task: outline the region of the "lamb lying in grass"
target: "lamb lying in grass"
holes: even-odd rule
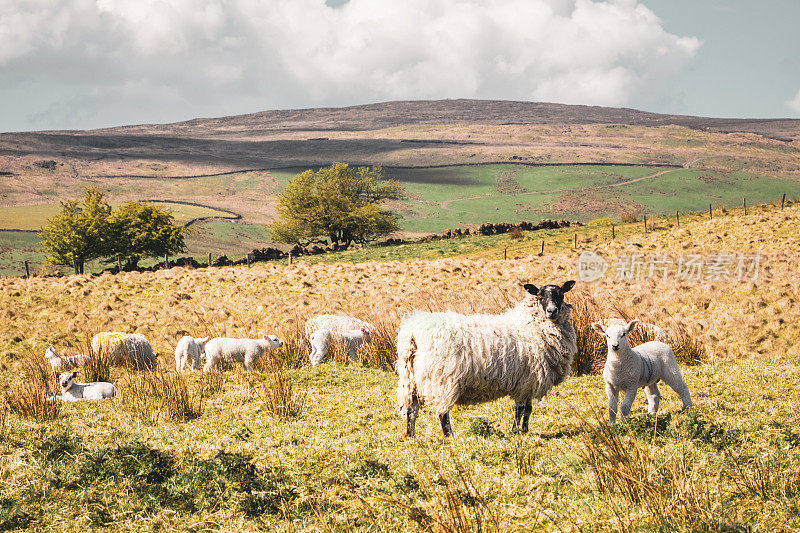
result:
[[[118,396],[117,388],[113,384],[106,382],[77,383],[73,380],[77,377],[78,371],[73,372],[54,373],[58,380],[62,392],[61,397],[61,401],[99,400]]]
[[[610,423],[614,424],[616,420],[619,391],[625,392],[621,408],[623,418],[628,417],[638,389],[643,386],[648,400],[648,413],[657,414],[661,395],[656,383],[661,380],[671,387],[681,398],[684,410],[692,405],[690,393],[679,368],[673,351],[667,344],[659,341],[650,341],[631,349],[629,342],[628,335],[638,323],[636,319],[623,325],[615,324],[605,327],[599,323],[592,323],[593,330],[607,339],[608,351],[607,359],[603,373],[608,399]]]
[[[357,361],[357,352],[359,348],[364,342],[369,343],[371,340],[369,329],[364,328],[340,332],[336,332],[326,329],[322,329],[315,331],[309,336],[309,340],[312,346],[312,351],[310,355],[310,361],[312,366],[316,366],[320,363],[327,353],[331,342],[336,341],[346,345],[348,350],[348,356],[350,361]]]
[[[83,354],[79,354],[72,356],[60,356],[54,347],[50,345],[45,353],[45,357],[49,362],[53,370],[60,370],[78,366],[82,366],[88,364],[92,359],[88,356]]]
[[[176,345],[175,353],[176,371],[180,372],[183,371],[189,361],[191,361],[191,370],[199,370],[200,366],[201,355],[204,351],[209,337],[199,338],[194,338],[190,336],[183,336]]]
[[[218,368],[222,362],[242,362],[244,369],[248,371],[252,369],[253,364],[265,354],[275,348],[283,347],[283,342],[274,335],[266,335],[260,339],[234,338],[214,338],[207,342],[205,347],[206,363],[202,371],[207,372]]]

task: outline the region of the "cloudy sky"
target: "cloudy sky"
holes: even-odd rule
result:
[[[0,0],[0,131],[95,128],[114,125],[163,122],[246,113],[269,109],[349,105],[403,99],[477,98],[525,100],[630,107],[656,112],[731,117],[800,117],[800,0],[787,0],[349,0]]]

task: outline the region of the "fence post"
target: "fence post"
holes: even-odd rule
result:
[[[709,206],[709,216],[712,221],[713,219],[712,207],[710,203]]]
[[[288,265],[292,265],[292,255],[291,250],[288,254]]]
[[[545,242],[546,241],[542,240],[540,256],[544,254],[544,250]]]
[[[208,254],[208,267],[211,267],[212,265],[212,255],[210,251]]]
[[[504,248],[504,260],[507,260],[507,248],[508,247]]]
[[[643,216],[644,228],[644,232],[647,233],[647,220],[646,215]]]
[[[164,259],[165,269],[168,269],[169,267],[168,255],[166,254],[165,253]]]
[[[575,233],[574,236],[574,249],[577,249],[577,233]]]
[[[676,212],[676,219],[677,227],[679,228],[680,226],[679,213],[677,209]]]
[[[612,224],[612,240],[616,239],[615,238],[615,226],[616,225]]]
[[[747,215],[747,212],[746,199],[747,198],[743,197],[743,205],[744,215]]]
[[[30,278],[29,262],[26,260],[25,259],[24,263],[26,275],[26,278]]]
[[[784,193],[782,197],[781,204],[781,209],[785,208],[784,207],[785,200],[786,198],[786,194]]]
[[[118,253],[117,257],[118,271],[119,272],[123,271],[122,270],[121,263],[121,257]]]
[[[246,259],[247,267],[249,268],[251,264],[251,259],[249,254],[250,253],[246,254]]]
[[[75,275],[79,274],[78,261],[76,258],[74,261],[74,271]]]

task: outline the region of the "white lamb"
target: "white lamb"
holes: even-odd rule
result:
[[[373,325],[362,320],[353,317],[338,315],[326,314],[315,316],[307,320],[305,324],[305,330],[306,336],[310,338],[311,334],[316,331],[323,329],[329,330],[335,333],[340,333],[363,328],[370,332],[374,329]]]
[[[108,359],[111,365],[120,366],[128,366],[138,369],[151,369],[155,367],[157,361],[151,345],[144,335],[118,332],[102,332],[95,335],[90,342],[94,354],[99,357],[104,357]]]
[[[614,424],[616,420],[619,391],[625,392],[621,408],[623,418],[628,417],[638,389],[643,387],[647,396],[649,414],[657,414],[661,395],[656,383],[662,380],[680,396],[684,410],[692,405],[689,389],[683,378],[672,349],[665,343],[658,341],[650,341],[631,349],[628,337],[630,333],[638,323],[636,319],[624,324],[615,324],[605,327],[599,323],[592,323],[593,329],[606,338],[608,347],[607,359],[603,373],[608,400],[610,424]]]
[[[474,404],[509,396],[516,402],[513,430],[527,432],[533,398],[541,399],[554,386],[562,382],[569,373],[576,347],[576,336],[571,321],[571,308],[564,300],[564,294],[573,287],[575,281],[567,281],[563,286],[545,285],[540,289],[531,284],[523,285],[528,295],[513,308],[501,315],[463,315],[452,312],[436,313],[416,312],[402,320],[397,339],[398,358],[396,368],[398,373],[397,402],[401,414],[406,417],[406,436],[413,436],[419,406],[427,401],[433,403],[445,437],[452,433],[448,412],[454,404]]]
[[[210,337],[196,338],[189,336],[183,336],[177,343],[175,351],[176,371],[180,372],[183,371],[189,361],[191,361],[191,370],[199,370],[200,366],[201,354],[205,351],[205,346]]]
[[[88,364],[92,359],[88,356],[83,354],[79,354],[72,356],[60,356],[54,347],[50,345],[45,353],[45,357],[49,362],[53,370],[60,370],[78,366],[82,366]]]
[[[62,401],[99,400],[118,396],[117,388],[113,384],[106,382],[77,383],[73,380],[79,372],[74,372],[54,373],[58,380],[62,391],[61,398]]]
[[[348,356],[351,361],[357,361],[357,351],[362,344],[371,342],[371,336],[369,330],[364,328],[340,332],[336,332],[326,329],[321,329],[313,332],[309,337],[312,348],[310,359],[312,366],[317,366],[323,359],[327,353],[331,342],[334,341],[339,342],[347,346],[348,352]]]
[[[206,360],[203,371],[207,372],[218,367],[223,362],[242,362],[245,370],[251,370],[254,363],[266,353],[275,348],[283,347],[283,342],[274,335],[266,335],[260,339],[234,338],[214,338],[208,341],[205,346]]]

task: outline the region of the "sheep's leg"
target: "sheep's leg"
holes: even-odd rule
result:
[[[203,372],[208,372],[212,370],[214,365],[214,358],[212,357],[207,357],[206,363],[203,368]]]
[[[679,396],[683,404],[683,409],[686,409],[692,406],[691,394],[690,394],[688,386],[680,373],[680,369],[676,369],[676,372],[667,372],[663,379],[663,381],[673,389]]]
[[[522,421],[525,409],[525,402],[516,402],[515,407],[515,415],[514,422],[512,428],[512,432],[515,433],[519,432],[519,430],[522,424]]]
[[[618,390],[610,384],[606,382],[606,391],[608,399],[609,424],[616,424],[616,418],[618,407]]]
[[[526,433],[528,432],[530,416],[532,412],[532,403],[531,399],[527,399],[525,403],[522,424],[522,433]]]
[[[621,405],[621,412],[623,419],[629,416],[632,407],[637,393],[638,387],[634,386],[630,388],[625,390],[624,393],[625,395]]]
[[[655,415],[658,411],[661,395],[656,383],[654,383],[645,387],[645,392],[647,397],[648,405],[648,410],[649,414]]]
[[[441,425],[443,433],[445,437],[449,437],[452,433],[451,425],[450,423],[449,412],[438,414]]]
[[[411,406],[407,410],[406,416],[407,420],[407,428],[406,435],[409,437],[414,437],[415,433],[415,424],[417,417],[419,409],[419,402],[418,398],[415,393],[412,397],[412,401]]]
[[[357,352],[358,348],[358,344],[354,342],[350,342],[348,346],[348,351],[349,361],[353,362],[357,362],[358,360]]]

